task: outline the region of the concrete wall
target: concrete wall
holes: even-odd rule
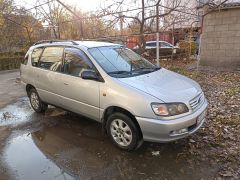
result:
[[[203,22],[203,28],[200,59],[200,66],[209,66],[229,68],[240,69],[240,8],[237,9],[232,9],[217,11],[212,12],[205,16]]]

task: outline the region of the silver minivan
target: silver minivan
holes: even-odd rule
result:
[[[21,79],[31,103],[32,108],[39,113],[44,113],[50,104],[82,115],[102,123],[103,130],[107,133],[113,142],[119,147],[126,150],[133,150],[139,148],[143,141],[162,142],[167,142],[179,139],[187,136],[197,131],[204,123],[208,104],[203,92],[198,84],[194,81],[184,76],[160,67],[156,66],[126,47],[121,45],[103,42],[85,41],[42,41],[36,43],[29,49],[21,66]]]

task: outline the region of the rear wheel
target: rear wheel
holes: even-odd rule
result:
[[[114,143],[116,145],[120,148],[129,151],[134,150],[140,147],[143,141],[142,142],[141,134],[139,129],[136,125],[131,118],[124,114],[120,113],[115,113],[111,115],[110,115],[107,121],[107,132],[109,136]]]
[[[46,103],[42,102],[36,90],[37,89],[31,89],[29,92],[29,96],[30,102],[32,107],[36,112],[41,113],[45,112],[47,110],[48,106]]]

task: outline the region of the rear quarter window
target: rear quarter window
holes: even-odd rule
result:
[[[33,50],[32,53],[31,58],[32,66],[38,67],[36,66],[38,66],[38,62],[43,50],[43,48],[37,48]]]
[[[26,54],[24,58],[22,59],[21,64],[22,64],[26,65],[28,61],[29,55],[30,54]]]

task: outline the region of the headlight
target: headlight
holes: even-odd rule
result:
[[[188,107],[183,103],[152,103],[151,105],[153,110],[156,115],[163,116],[172,116],[185,113],[189,111]]]

